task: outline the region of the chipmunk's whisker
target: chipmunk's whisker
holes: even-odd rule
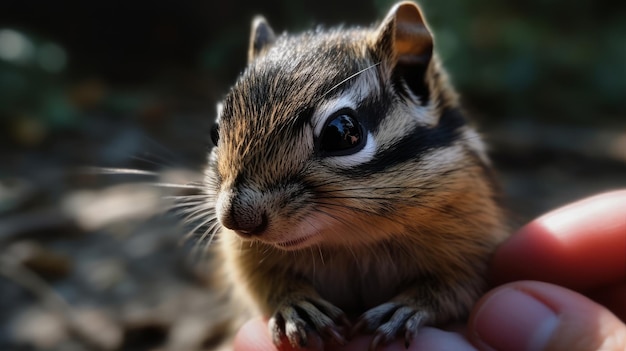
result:
[[[158,177],[160,173],[156,172],[136,169],[122,168],[95,167],[82,167],[78,170],[83,173],[93,174],[112,175],[137,175]]]
[[[328,94],[339,87],[352,79],[377,66],[382,62],[377,62],[351,75],[340,82],[331,88],[326,91],[322,96],[322,98],[326,97]]]
[[[187,184],[165,183],[148,183],[146,184],[150,185],[163,188],[170,188],[185,189],[189,189],[202,190],[203,186],[199,185]]]

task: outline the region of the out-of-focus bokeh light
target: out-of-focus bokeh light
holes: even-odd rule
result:
[[[66,67],[67,59],[67,52],[59,45],[49,41],[38,44],[26,35],[16,30],[6,28],[0,30],[0,59],[13,64],[30,64],[35,63],[44,71],[50,73],[56,73],[60,72]]]
[[[35,46],[24,34],[12,29],[0,29],[0,58],[7,61],[15,63],[27,63],[32,61],[35,54]]]
[[[37,51],[37,61],[40,67],[44,70],[51,73],[56,73],[61,71],[65,68],[67,60],[67,55],[64,49],[60,46],[54,43],[50,42],[46,42],[39,47]]]

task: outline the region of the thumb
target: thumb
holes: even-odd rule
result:
[[[626,350],[626,325],[608,310],[602,306],[573,291],[551,284],[532,281],[520,281],[501,286],[489,293],[478,302],[470,317],[468,336],[479,349],[492,350],[530,351],[549,350],[587,351],[592,350]]]

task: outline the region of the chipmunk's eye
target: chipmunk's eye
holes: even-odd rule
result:
[[[321,132],[319,145],[320,151],[329,156],[336,156],[347,155],[355,153],[362,149],[365,144],[365,134],[363,128],[356,118],[352,115],[351,111],[346,111],[342,110],[332,115],[327,121]]]
[[[214,146],[217,146],[219,139],[219,124],[217,123],[215,123],[211,128],[210,134],[211,140]]]

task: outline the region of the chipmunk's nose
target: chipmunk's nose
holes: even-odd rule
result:
[[[230,197],[230,201],[221,208],[218,215],[220,221],[222,225],[234,231],[241,236],[246,237],[257,236],[262,234],[267,229],[269,222],[268,216],[261,205],[257,205],[257,201],[251,201],[250,196],[243,196],[239,193]]]
[[[248,237],[261,235],[266,229],[268,225],[268,216],[264,213],[259,214],[255,213],[248,213],[244,210],[242,211],[231,211],[227,217],[222,219],[222,224],[226,227],[237,232],[240,236]]]

